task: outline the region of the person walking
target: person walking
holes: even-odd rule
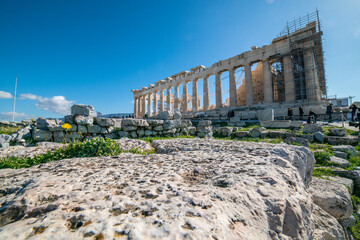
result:
[[[328,115],[329,119],[329,123],[332,122],[332,118],[333,108],[333,104],[331,103],[327,106],[326,113]]]
[[[354,119],[356,111],[358,108],[355,104],[353,104],[349,107],[352,111],[351,112],[351,121],[354,121]]]
[[[300,120],[303,120],[304,112],[303,107],[301,106],[299,106],[299,110]]]
[[[312,116],[314,124],[317,122],[318,115],[314,112],[313,113],[312,108],[310,108],[309,112],[309,116]]]

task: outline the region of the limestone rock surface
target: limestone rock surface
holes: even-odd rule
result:
[[[111,157],[65,159],[18,170],[6,169],[0,170],[0,202],[1,206],[0,223],[0,239],[82,239],[88,237],[96,239],[243,239],[313,239],[315,222],[312,213],[312,203],[306,187],[311,178],[311,174],[315,161],[310,151],[303,147],[232,141],[219,141],[208,139],[176,139],[156,141],[157,150],[162,150],[163,154],[149,155],[139,155],[126,153]],[[342,236],[335,231],[333,236]]]
[[[352,215],[353,208],[349,193],[346,187],[342,184],[332,181],[324,179],[317,178],[315,177],[311,183],[310,191],[312,195],[312,198],[315,204],[319,206],[329,214],[334,217],[338,220],[345,219],[349,219]]]
[[[310,133],[323,132],[323,128],[320,126],[316,124],[305,124],[303,129],[303,133],[305,134]]]
[[[74,115],[81,115],[90,116],[94,115],[94,107],[90,105],[76,104],[71,107],[71,114]]]

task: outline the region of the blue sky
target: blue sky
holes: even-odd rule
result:
[[[18,76],[18,98],[22,93],[22,99],[17,100],[16,112],[19,120],[30,116],[55,117],[62,117],[73,103],[91,104],[100,113],[133,112],[131,89],[138,89],[179,72],[201,64],[208,66],[216,62],[249,50],[254,45],[261,46],[270,43],[282,29],[288,21],[314,11],[318,7],[324,33],[323,40],[326,62],[326,73],[328,84],[328,95],[347,96],[357,96],[356,100],[360,100],[360,0],[304,0],[300,1],[290,0],[184,0],[174,1],[147,0],[119,1],[66,0],[38,1],[0,0],[0,118],[4,119],[12,111],[15,77]]]

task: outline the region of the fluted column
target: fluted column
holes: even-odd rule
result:
[[[137,104],[137,113],[136,118],[140,118],[141,116],[141,97],[138,97]]]
[[[179,94],[178,96],[179,85],[175,85],[177,86],[174,86],[174,112],[177,111],[179,111]]]
[[[208,80],[208,76],[204,78],[203,79],[203,109],[204,111],[209,109],[209,91]]]
[[[249,64],[247,64],[244,66],[245,70],[245,81],[246,99],[246,105],[249,106],[253,105],[253,91],[252,82],[251,69],[251,65]]]
[[[312,102],[321,100],[321,94],[320,89],[318,72],[316,67],[315,58],[313,51],[311,49],[307,50],[306,49],[304,56],[305,74],[307,94],[308,100]]]
[[[236,107],[237,105],[237,96],[236,87],[235,72],[235,68],[231,68],[230,70],[229,68],[229,89],[230,107]]]
[[[182,98],[183,96],[182,105],[182,112],[187,112],[188,110],[188,93],[187,84],[186,81],[183,85],[183,94]]]
[[[158,106],[157,101],[157,92],[154,92],[153,95],[153,116],[156,116],[157,114],[157,106],[158,108],[157,104]]]
[[[151,93],[149,93],[147,99],[148,100],[147,103],[148,104],[147,107],[147,112],[150,117],[151,113]]]
[[[295,87],[293,70],[292,65],[291,57],[289,55],[283,57],[283,61],[282,62],[284,70],[284,75],[285,95],[285,102],[294,102],[295,100]]]
[[[138,98],[134,97],[134,115],[136,118],[137,114],[137,99]]]
[[[160,90],[159,94],[160,92],[160,101],[159,112],[164,111],[164,90]]]
[[[216,108],[218,109],[222,107],[222,96],[221,79],[221,72],[217,72],[215,75],[215,86],[216,90],[215,88],[216,96]]]
[[[272,75],[269,60],[267,59],[262,61],[263,70],[263,74],[264,94],[264,102],[267,103],[273,103],[273,90],[272,79]]]
[[[192,111],[194,112],[198,111],[198,92],[197,83],[198,79],[194,79],[192,83]]]
[[[171,110],[171,88],[169,88],[167,89],[166,104],[167,102],[166,106],[166,110],[169,111]]]
[[[143,98],[142,101],[142,109],[143,111],[141,116],[139,117],[143,118],[146,112],[146,95],[143,95],[142,98]]]

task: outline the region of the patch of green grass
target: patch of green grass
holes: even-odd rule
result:
[[[35,156],[31,158],[19,158],[13,157],[0,159],[0,169],[7,168],[19,169],[20,168],[27,168],[36,165],[53,161],[69,158],[93,157],[98,156],[110,156],[117,155],[124,152],[127,152],[139,154],[150,154],[154,153],[154,150],[141,150],[136,148],[125,151],[113,140],[106,138],[92,138],[94,139],[86,140],[83,142],[73,142],[66,146],[68,147],[58,149],[51,152],[50,151],[44,154]]]
[[[169,139],[184,138],[194,138],[194,136],[190,136],[180,135],[182,136],[174,137],[166,137],[162,136],[152,137],[148,137],[138,138],[136,139],[143,140],[150,143],[151,145],[153,141],[156,140],[164,140]]]
[[[334,176],[334,175],[331,169],[329,168],[315,168],[313,171],[312,176],[320,178],[326,178],[326,176]]]
[[[0,126],[0,134],[4,134],[9,135],[19,130],[20,128],[21,130],[21,127],[17,127],[5,126]]]
[[[354,218],[355,216],[356,221],[355,225],[349,228],[352,235],[354,239],[359,240],[360,238],[360,222],[358,217],[355,211],[353,213]]]
[[[320,151],[318,152],[314,152],[314,156],[316,160],[316,166],[338,166],[338,164],[330,162],[330,157],[334,155],[333,154],[329,152],[326,152]]]
[[[256,127],[260,127],[259,123],[251,123],[247,122],[246,124],[247,125],[243,127],[239,130],[237,131],[249,131],[251,129]]]
[[[360,165],[360,156],[350,156],[348,159],[350,163],[350,166],[345,169],[350,170],[351,170],[355,167],[359,167]]]
[[[311,143],[310,143],[309,142],[309,146],[310,150],[314,151],[315,150],[323,150],[327,152],[332,153],[332,145],[328,144]]]

